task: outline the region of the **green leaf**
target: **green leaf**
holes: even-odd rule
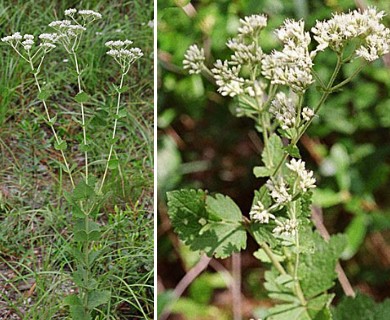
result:
[[[92,147],[91,144],[86,143],[88,144],[81,143],[79,146],[79,150],[82,152],[86,152],[91,151]]]
[[[246,232],[242,224],[242,215],[240,210],[234,202],[230,198],[219,194],[214,197],[208,196],[203,190],[190,190],[171,191],[167,194],[168,198],[168,213],[171,219],[172,224],[180,239],[193,250],[199,250],[204,251],[210,256],[214,256],[218,258],[225,258],[229,256],[234,252],[238,252],[242,249],[246,247]]]
[[[268,143],[265,147],[262,153],[262,159],[265,166],[268,169],[272,172],[276,169],[276,167],[282,159],[284,155],[283,144],[281,138],[276,134],[274,134],[269,137]]]
[[[345,247],[346,241],[345,237],[341,235],[332,236],[328,243],[316,232],[312,232],[310,238],[312,242],[310,245],[313,246],[305,252],[301,254],[298,272],[298,276],[304,294],[307,299],[318,295],[331,288],[334,284],[334,280],[337,276],[335,269],[337,261]],[[303,236],[305,237],[309,237],[308,230]],[[300,242],[305,244],[304,238]]]
[[[61,151],[65,151],[67,149],[67,145],[66,141],[65,141],[60,138],[59,137],[58,141],[59,142],[55,141],[54,146],[55,150]]]
[[[75,101],[79,103],[85,103],[87,100],[88,102],[89,96],[86,92],[82,91],[78,93],[75,97]]]
[[[107,304],[111,297],[111,295],[110,291],[102,290],[104,291],[98,290],[97,290],[90,292],[88,295],[88,308],[91,310],[103,304]]]
[[[73,320],[92,320],[90,314],[85,311],[83,306],[76,305],[70,307],[70,314]]]
[[[258,166],[253,168],[253,172],[256,178],[264,177],[268,177],[272,174],[269,169],[263,166]]]
[[[90,220],[86,223],[85,219],[79,219],[75,222],[74,227],[74,233],[75,241],[98,241],[100,238],[101,233],[100,232],[100,225],[94,221]]]
[[[123,86],[122,88],[118,88],[117,90],[119,93],[123,93],[129,90],[129,86]]]
[[[284,148],[284,149],[289,155],[295,158],[301,158],[301,157],[298,147],[296,145],[292,146],[294,145],[289,145]]]
[[[57,119],[57,115],[56,115],[53,117],[49,119],[51,120],[47,121],[47,120],[45,121],[49,124],[48,125],[52,126],[56,123]]]
[[[128,113],[126,109],[121,109],[118,114],[118,119],[123,118],[128,116]]]
[[[69,245],[64,249],[69,253],[70,253],[73,258],[75,258],[76,261],[81,264],[84,264],[84,256],[80,249],[76,247],[70,247]]]
[[[348,320],[352,319],[367,320],[388,320],[390,312],[390,298],[381,303],[375,303],[373,299],[369,297],[365,296],[361,294],[357,294],[356,298],[348,297],[344,297],[341,301],[333,311],[333,320]]]
[[[41,100],[46,100],[50,97],[50,93],[49,90],[43,89],[38,95],[38,99]]]
[[[78,183],[73,191],[72,196],[73,200],[79,201],[82,200],[87,200],[92,198],[96,195],[93,189],[93,188],[86,184],[87,183],[83,180]]]
[[[110,159],[108,163],[108,167],[110,170],[114,170],[118,168],[119,162],[119,160],[117,159]]]
[[[342,259],[349,259],[356,254],[364,240],[366,235],[368,222],[368,218],[365,214],[361,214],[354,217],[353,219],[349,224],[346,229],[345,234],[347,238],[347,246],[342,254]]]
[[[312,320],[308,314],[306,308],[302,306],[298,306],[293,304],[281,304],[269,309],[270,315],[265,319],[268,320]]]
[[[64,305],[72,306],[81,305],[82,305],[82,303],[80,299],[76,294],[71,294],[73,295],[69,295],[64,298]]]

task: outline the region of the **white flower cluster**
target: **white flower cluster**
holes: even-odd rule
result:
[[[25,34],[23,37],[24,41],[22,42],[21,43],[26,51],[30,51],[30,50],[35,43],[34,40],[34,36],[30,34]]]
[[[291,171],[297,173],[299,184],[300,189],[305,192],[310,188],[314,188],[317,186],[315,185],[316,181],[313,175],[313,171],[307,171],[305,167],[305,163],[301,159],[297,160],[293,158],[294,159],[291,159],[290,163],[285,165],[291,170]]]
[[[30,53],[30,52],[35,44],[34,36],[30,34],[26,34],[22,35],[19,31],[10,36],[7,36],[1,39],[4,42],[10,45],[19,52],[18,48],[20,44],[26,52]],[[40,45],[46,52],[56,47],[54,44],[58,38],[56,34],[42,34],[38,36],[41,42]]]
[[[261,63],[263,55],[262,49],[253,42],[249,44],[244,43],[242,38],[232,38],[227,43],[227,47],[235,52],[231,57],[231,64],[257,64]]]
[[[0,40],[3,42],[8,43],[10,44],[23,39],[23,36],[19,33],[21,32],[17,32],[9,36],[4,37]]]
[[[106,53],[113,57],[118,63],[122,68],[127,68],[135,61],[143,56],[143,53],[140,48],[131,48],[129,47],[133,42],[127,39],[123,41],[119,40],[112,40],[105,43],[105,45],[111,49]]]
[[[357,38],[362,41],[362,45],[355,51],[356,55],[368,61],[372,61],[389,52],[390,48],[390,29],[387,28],[380,22],[384,16],[383,10],[378,12],[376,8],[371,7],[363,11],[359,10],[355,10],[348,13],[335,13],[331,19],[323,21],[317,21],[316,25],[311,29],[318,44],[316,51],[321,51],[328,47],[339,53],[351,39]]]
[[[262,201],[258,201],[257,204],[253,205],[249,214],[251,220],[257,221],[258,222],[262,224],[268,224],[270,219],[275,219],[275,216],[268,211],[261,202]]]
[[[313,109],[312,109],[308,107],[304,107],[301,113],[302,118],[307,122],[311,120],[311,118],[315,117],[314,116],[314,112]]]
[[[49,50],[54,48],[57,46],[53,43],[55,43],[58,41],[59,37],[57,33],[44,33],[40,35],[39,36],[39,40],[40,38],[41,42],[40,46],[44,48],[45,50]]]
[[[86,31],[86,28],[78,24],[74,24],[69,20],[59,20],[55,21],[52,21],[48,26],[53,28],[58,32],[60,36],[67,37],[71,37],[69,38],[75,37],[85,31]]]
[[[267,17],[264,15],[250,15],[252,16],[247,16],[243,19],[240,19],[240,26],[238,30],[239,37],[240,36],[244,36],[242,37],[249,36],[258,36],[259,32],[267,26]]]
[[[95,11],[91,10],[79,10],[72,8],[68,8],[70,9],[65,10],[64,14],[73,18],[76,14],[77,14],[81,16],[85,19],[86,18],[101,19],[102,17],[103,16],[99,13]]]
[[[269,191],[271,196],[277,205],[282,205],[292,201],[292,196],[289,194],[287,185],[282,177],[279,177],[276,181],[270,179],[266,182],[266,186]]]
[[[229,96],[233,97],[240,94],[244,93],[244,89],[243,87],[245,80],[241,77],[239,75],[241,69],[241,65],[230,67],[228,61],[221,62],[221,60],[217,60],[215,64],[213,69],[211,70],[214,76],[216,83],[219,87],[218,91],[224,96]]]
[[[298,225],[298,221],[294,219],[287,219],[286,221],[282,222],[276,220],[277,226],[273,229],[273,233],[278,236],[287,236],[287,237],[291,236],[295,236],[297,231]]]
[[[314,81],[311,74],[311,71],[313,64],[308,47],[310,43],[310,37],[309,33],[304,31],[304,22],[287,19],[284,24],[276,33],[278,37],[284,44],[282,51],[274,51],[269,55],[265,55],[262,64],[262,73],[264,77],[268,79],[274,84],[289,85],[294,92],[304,92],[310,84]]]
[[[187,50],[184,56],[183,65],[184,69],[188,69],[190,74],[200,74],[204,66],[205,57],[203,48],[200,49],[197,45],[191,45]]]
[[[275,98],[272,102],[269,110],[275,117],[281,125],[282,129],[286,130],[295,126],[296,120],[296,102],[295,95],[292,97],[288,97],[284,92],[280,92],[276,94]]]

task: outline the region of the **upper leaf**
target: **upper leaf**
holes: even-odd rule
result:
[[[276,167],[284,156],[283,144],[281,138],[276,134],[272,134],[274,135],[271,135],[262,153],[262,159],[265,166],[267,168],[272,172],[276,169]]]
[[[78,93],[75,97],[76,102],[81,103],[85,103],[87,100],[88,102],[89,96],[86,92],[82,91]]]
[[[173,225],[181,240],[193,250],[198,250],[205,251],[207,255],[219,258],[225,258],[229,256],[234,252],[238,252],[246,247],[246,232],[242,224],[242,215],[240,210],[234,202],[228,197],[219,194],[214,197],[207,195],[203,190],[181,190],[168,193],[168,205],[169,209],[168,213],[171,219]]]

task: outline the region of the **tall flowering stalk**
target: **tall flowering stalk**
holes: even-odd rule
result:
[[[10,45],[22,59],[29,63],[38,91],[38,98],[42,101],[46,121],[53,133],[55,150],[60,151],[64,165],[64,170],[68,173],[72,187],[72,192],[63,194],[72,208],[72,215],[74,222],[74,244],[67,248],[69,252],[75,259],[76,267],[71,277],[78,288],[78,294],[68,296],[63,302],[70,307],[70,313],[73,319],[92,320],[93,309],[108,302],[111,295],[109,291],[100,290],[97,277],[93,273],[93,265],[105,248],[99,248],[93,243],[100,240],[101,234],[100,226],[96,220],[100,209],[106,197],[102,192],[113,151],[118,120],[120,116],[119,110],[125,75],[129,73],[131,65],[142,56],[142,51],[138,48],[130,48],[131,41],[110,41],[105,44],[112,49],[107,53],[121,66],[121,78],[118,92],[118,96],[109,153],[101,183],[96,183],[96,179],[92,177],[89,171],[88,154],[89,149],[85,105],[89,98],[83,87],[82,74],[82,69],[79,62],[78,51],[84,34],[90,24],[97,20],[103,18],[101,14],[92,10],[78,10],[73,8],[65,10],[65,15],[71,20],[61,20],[53,21],[48,25],[56,32],[39,34],[39,46],[35,40],[35,36],[28,34],[22,35],[18,32],[1,40]],[[78,92],[74,98],[76,102],[80,104],[82,139],[79,150],[84,153],[84,172],[82,181],[76,181],[72,172],[73,168],[66,156],[67,142],[60,137],[55,128],[58,115],[52,116],[47,101],[51,95],[47,89],[42,89],[38,77],[47,54],[54,50],[58,45],[62,46],[69,55],[73,63],[77,76],[77,84]]]
[[[267,17],[263,15],[252,15],[241,19],[236,38],[228,40],[227,45],[233,52],[229,60],[217,60],[211,68],[206,66],[204,50],[196,45],[191,45],[185,54],[183,65],[192,74],[212,75],[221,95],[233,97],[237,103],[236,116],[245,116],[253,119],[263,138],[262,165],[254,168],[255,177],[266,178],[266,182],[255,194],[248,220],[230,198],[219,194],[212,196],[201,190],[181,190],[168,193],[169,214],[173,225],[180,238],[194,250],[203,250],[210,256],[224,258],[245,248],[247,234],[251,235],[261,248],[254,255],[261,261],[273,265],[265,275],[265,285],[270,297],[283,303],[270,309],[266,318],[270,320],[295,319],[301,320],[318,319],[331,319],[329,307],[334,295],[327,292],[334,284],[336,263],[345,245],[345,238],[341,235],[334,236],[327,242],[314,231],[310,220],[312,192],[316,182],[313,171],[307,169],[304,161],[300,157],[297,143],[318,114],[330,94],[350,82],[368,63],[377,59],[390,51],[390,30],[381,23],[384,13],[372,8],[363,11],[356,10],[346,13],[334,14],[331,19],[317,22],[311,31],[318,46],[310,51],[311,34],[305,30],[305,22],[288,19],[274,32],[282,45],[281,49],[274,49],[267,55],[260,46],[261,31],[267,26]],[[327,48],[335,53],[337,61],[330,79],[322,79],[313,68],[315,57]],[[361,61],[352,76],[336,84],[341,66],[355,60]],[[314,106],[305,106],[305,92],[314,85],[320,89],[321,97]]]

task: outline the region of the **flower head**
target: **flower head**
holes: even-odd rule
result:
[[[304,107],[302,111],[301,115],[303,119],[303,120],[307,121],[307,122],[311,120],[311,118],[313,118],[315,114],[314,113],[313,109],[312,109],[308,107]]]
[[[284,44],[282,51],[273,51],[270,55],[265,55],[262,64],[262,72],[263,76],[271,81],[271,83],[276,84],[286,85],[296,92],[304,92],[310,84],[314,82],[311,72],[313,64],[308,47],[310,43],[310,37],[309,33],[304,31],[304,22],[287,19],[282,27],[276,31],[278,37]]]
[[[291,170],[291,171],[296,173],[298,178],[299,186],[300,187],[302,191],[306,192],[309,188],[314,188],[316,187],[315,183],[316,181],[314,177],[313,176],[313,171],[309,171],[305,169],[305,163],[301,159],[297,160],[293,158],[294,159],[291,159],[290,163],[285,165]]]
[[[247,16],[242,19],[240,19],[240,26],[238,30],[239,36],[256,36],[261,30],[267,26],[267,17],[264,15],[250,15],[252,16]]]
[[[114,58],[120,66],[128,71],[131,64],[135,61],[143,56],[143,53],[140,48],[129,47],[133,42],[127,39],[123,41],[119,40],[111,40],[105,43],[106,46],[111,49],[106,53]]]
[[[186,52],[184,56],[183,65],[184,69],[188,69],[190,74],[200,74],[203,68],[205,59],[204,50],[203,48],[199,48],[198,46],[194,44],[189,47]]]
[[[211,70],[214,76],[216,83],[219,87],[218,91],[224,96],[229,96],[233,97],[240,94],[244,93],[244,86],[245,80],[241,77],[239,75],[241,69],[241,65],[230,67],[228,61],[221,62],[221,60],[217,60],[215,64],[213,69]]]
[[[249,214],[250,215],[250,219],[263,224],[267,224],[269,223],[269,219],[275,219],[275,216],[268,211],[261,202],[262,201],[258,201],[255,205],[253,205],[251,210]]]
[[[90,17],[94,19],[101,19],[102,17],[103,16],[99,13],[95,11],[91,10],[79,10],[78,13],[80,15],[84,18],[88,18]]]
[[[273,114],[280,124],[282,128],[286,130],[295,126],[296,120],[296,107],[295,109],[296,104],[295,97],[289,97],[283,92],[277,93],[275,98],[272,102],[269,111]]]
[[[273,233],[278,236],[287,236],[287,237],[291,236],[295,236],[298,226],[298,221],[294,219],[288,219],[284,222],[276,221],[278,225],[273,229]]]
[[[317,21],[316,25],[311,29],[314,34],[314,38],[318,43],[316,51],[321,51],[328,47],[336,52],[340,52],[351,39],[358,38],[363,44],[355,51],[356,55],[368,61],[372,61],[389,52],[390,50],[390,29],[386,28],[381,22],[384,16],[384,11],[378,11],[375,7],[370,7],[363,11],[359,10],[355,10],[348,13],[335,13],[331,19],[323,21]]]
[[[286,204],[286,203],[291,201],[292,200],[292,196],[288,193],[288,188],[283,178],[279,176],[279,179],[275,180],[270,179],[266,182],[266,186],[271,193],[270,194],[271,196],[278,205]]]

